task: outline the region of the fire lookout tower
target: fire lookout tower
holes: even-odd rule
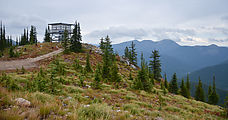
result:
[[[60,42],[62,40],[63,36],[65,30],[69,31],[68,32],[69,37],[71,37],[72,33],[73,35],[73,30],[74,24],[60,23],[50,23],[52,24],[48,24],[48,31],[51,37],[52,41],[53,43],[53,41],[56,42]]]

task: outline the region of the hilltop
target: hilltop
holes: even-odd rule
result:
[[[175,95],[170,93],[165,93],[160,87],[159,83],[156,82],[151,93],[146,92],[142,90],[135,90],[131,88],[132,80],[129,80],[130,70],[134,79],[135,78],[139,68],[133,68],[125,62],[121,61],[119,56],[116,56],[118,68],[122,78],[119,88],[114,87],[110,82],[102,82],[101,89],[94,89],[91,87],[94,79],[94,72],[87,73],[82,69],[75,69],[76,57],[81,66],[84,67],[86,63],[87,52],[90,56],[90,61],[93,71],[95,71],[96,65],[102,62],[102,57],[99,48],[88,44],[83,44],[83,52],[79,53],[73,53],[65,54],[61,53],[50,58],[42,60],[38,62],[39,68],[31,69],[20,69],[8,72],[7,71],[1,71],[2,75],[0,79],[1,84],[0,89],[0,119],[114,119],[118,120],[129,119],[176,119],[224,119],[224,110],[220,106],[212,105],[192,99],[188,99],[179,95]],[[53,47],[46,47],[45,53],[37,54],[40,48],[35,49],[32,45],[26,45],[27,49],[33,49],[34,52],[28,52],[26,56],[38,56],[46,54],[53,51]],[[55,78],[55,82],[51,81],[52,77],[52,68],[58,68],[58,74]],[[38,83],[44,89],[37,91],[33,86]],[[44,46],[49,43],[40,43]],[[60,46],[56,42],[54,46]],[[55,85],[55,89],[51,88]],[[83,80],[83,85],[81,85]]]

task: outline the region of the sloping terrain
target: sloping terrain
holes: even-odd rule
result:
[[[12,70],[21,69],[23,67],[26,69],[34,68],[36,67],[40,67],[35,63],[37,62],[44,59],[51,57],[60,53],[64,50],[63,49],[59,49],[57,50],[52,52],[44,55],[39,56],[34,58],[30,58],[18,60],[4,61],[0,61],[0,71],[5,70]]]
[[[151,55],[153,50],[159,50],[163,76],[165,72],[167,75],[168,81],[170,81],[173,73],[177,73],[178,81],[181,82],[181,78],[186,78],[187,73],[191,73],[190,76],[190,80],[193,85],[191,91],[195,91],[195,87],[197,84],[199,75],[204,85],[205,83],[204,91],[208,91],[208,85],[212,83],[212,78],[214,74],[216,77],[216,85],[217,91],[220,97],[219,103],[220,105],[224,103],[224,99],[227,95],[227,85],[228,87],[227,78],[227,71],[228,49],[227,47],[220,47],[215,45],[203,46],[181,46],[171,40],[164,40],[156,42],[149,40],[145,40],[141,41],[133,40],[138,54],[138,65],[140,62],[140,56],[142,52],[147,61],[152,60],[149,58]],[[113,47],[115,51],[117,51],[120,55],[124,55],[124,50],[126,46],[130,46],[132,41],[127,41],[129,42],[125,42],[118,44],[114,44]]]
[[[10,58],[9,55],[9,48],[4,50],[4,56],[0,58],[0,61],[4,61],[17,60],[24,59],[22,60],[29,58],[34,58],[39,56],[44,55],[51,52],[58,50],[60,47],[61,49],[61,45],[57,43],[37,43],[37,46],[36,44],[30,45],[19,46],[13,51],[18,52],[19,56],[20,57],[14,57]]]
[[[139,119],[167,119],[171,120],[188,119],[194,120],[203,119],[225,119],[223,108],[194,100],[192,99],[187,99],[179,95],[175,95],[167,93],[160,89],[160,85],[156,82],[151,93],[140,90],[131,89],[132,81],[128,80],[130,71],[131,71],[134,79],[137,74],[137,70],[134,69],[126,64],[121,62],[117,59],[119,69],[122,79],[119,88],[116,88],[112,83],[108,82],[102,81],[101,89],[93,89],[94,72],[88,73],[79,68],[75,68],[75,59],[79,59],[79,63],[84,68],[86,61],[86,54],[89,53],[91,65],[94,71],[97,64],[102,62],[102,57],[94,51],[86,50],[84,53],[73,53],[66,55],[60,54],[54,57],[54,61],[49,64],[43,64],[41,71],[19,71],[2,75],[0,78],[1,87],[0,88],[0,119],[81,119],[79,120],[112,119],[121,120],[128,119],[132,120]],[[53,72],[53,68],[58,71]]]

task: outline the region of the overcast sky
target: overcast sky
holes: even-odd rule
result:
[[[149,40],[158,41],[164,39],[171,39],[182,45],[203,45],[216,44],[222,46],[228,46],[228,0],[79,0],[4,0],[0,0],[0,18],[6,27],[6,32],[14,37],[18,36],[23,33],[23,29],[33,25],[37,27],[39,41],[43,41],[44,32],[48,23],[59,22],[70,23],[74,23],[76,20],[80,22],[83,36],[83,42],[98,44],[101,37],[105,37],[108,33],[113,43],[118,43],[135,39],[140,40]]]

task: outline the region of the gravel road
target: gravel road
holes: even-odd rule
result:
[[[37,67],[40,67],[35,63],[37,62],[44,59],[51,57],[64,51],[62,50],[64,49],[61,49],[57,50],[47,54],[39,56],[35,58],[29,58],[20,60],[4,61],[0,61],[0,68],[1,72],[3,70],[10,70],[21,69],[22,67],[22,66],[26,69]]]

